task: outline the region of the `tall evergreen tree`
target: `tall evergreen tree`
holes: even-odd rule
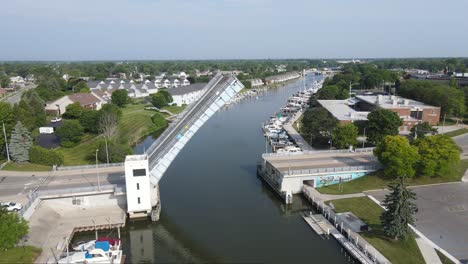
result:
[[[414,216],[418,209],[414,201],[416,198],[416,194],[407,188],[407,185],[404,177],[400,177],[394,182],[389,185],[390,193],[386,195],[385,199],[383,203],[387,210],[383,212],[380,218],[386,235],[396,240],[400,238],[405,238],[411,231],[408,224],[414,224],[415,221]]]
[[[9,144],[9,148],[11,157],[14,161],[19,162],[24,162],[29,160],[29,150],[32,145],[32,139],[28,130],[19,120],[13,130],[11,134],[11,138]]]

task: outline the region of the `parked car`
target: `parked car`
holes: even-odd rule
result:
[[[56,117],[52,119],[51,122],[54,123],[62,121],[63,120],[59,117]]]
[[[7,211],[12,212],[10,211],[14,211],[16,212],[21,210],[22,209],[22,205],[20,203],[8,202],[3,202],[5,203],[1,203],[1,206],[5,208],[6,208]]]

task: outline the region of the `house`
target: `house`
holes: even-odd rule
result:
[[[255,79],[253,79],[247,80],[251,82],[251,87],[253,88],[258,87],[264,85],[263,81],[261,80],[263,79],[257,78]]]
[[[79,103],[83,108],[95,110],[100,110],[102,106],[106,101],[101,99],[97,96],[92,93],[77,93],[73,94],[67,95],[45,105],[45,110],[48,114],[63,115],[66,111],[66,107],[71,104],[75,103]]]
[[[301,76],[299,73],[295,72],[291,72],[283,74],[267,77],[265,78],[265,82],[266,84],[270,84],[279,83],[295,79],[301,77]]]
[[[175,88],[168,89],[169,93],[172,95],[173,99],[173,103],[177,105],[178,106],[187,105],[192,103],[200,98],[203,92],[203,90],[206,85],[206,83],[195,83],[197,84],[192,84],[187,86],[173,87]]]
[[[369,113],[380,107],[397,113],[404,123],[400,128],[400,132],[408,132],[414,126],[423,122],[427,122],[431,125],[438,125],[440,118],[440,107],[431,106],[417,101],[397,96],[389,95],[359,95],[354,98],[350,98],[345,100],[318,100],[318,103],[334,116],[340,123],[351,123],[357,121],[366,121]]]

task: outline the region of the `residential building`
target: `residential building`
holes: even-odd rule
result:
[[[182,86],[169,89],[168,90],[171,95],[172,95],[173,99],[173,103],[177,105],[177,106],[181,106],[185,104],[187,105],[192,103],[200,98],[203,92],[203,89],[206,85],[206,83],[195,83],[197,84],[193,84],[186,86]]]
[[[346,100],[318,100],[319,104],[329,111],[340,123],[348,123],[358,121],[363,121],[367,120],[367,115],[379,107],[395,112],[402,119],[403,124],[400,128],[400,132],[406,132],[419,123],[427,122],[431,125],[438,125],[440,118],[440,107],[431,106],[417,101],[396,96],[388,95],[360,95]]]
[[[267,77],[265,78],[265,82],[266,84],[270,84],[279,83],[295,79],[300,77],[301,75],[297,72],[290,72],[284,74]]]
[[[50,114],[61,115],[66,112],[66,107],[71,104],[75,103],[79,103],[83,108],[95,110],[100,110],[103,104],[108,103],[99,97],[92,93],[76,93],[74,94],[66,95],[52,102],[46,104],[45,111]]]
[[[258,78],[254,79],[247,80],[251,82],[251,87],[253,88],[257,87],[262,86],[264,85],[264,81],[263,83],[262,79]]]

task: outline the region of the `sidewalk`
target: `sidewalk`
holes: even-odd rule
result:
[[[55,171],[42,171],[38,172],[30,171],[26,172],[18,171],[10,171],[0,170],[0,177],[24,177],[37,176],[41,177],[54,176],[69,176],[74,175],[91,174],[96,173],[96,168],[88,168],[84,169],[65,170]],[[115,166],[117,167],[98,168],[99,173],[116,173],[120,172],[124,173],[124,166]]]
[[[426,241],[421,238],[416,238],[416,241],[422,255],[426,263],[437,264],[442,264],[442,263],[434,248],[431,247]]]
[[[293,116],[291,118],[288,122],[283,125],[283,127],[289,135],[300,148],[305,151],[312,151],[316,150],[298,133],[299,132],[294,129],[293,124],[301,117],[304,112],[304,110],[302,110],[298,112]]]

